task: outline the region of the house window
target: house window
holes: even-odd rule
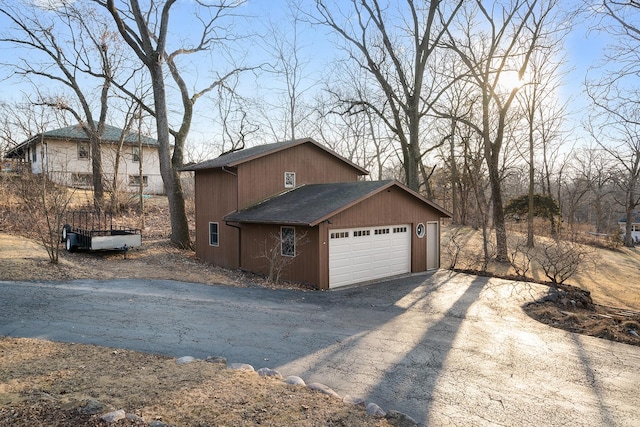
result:
[[[32,162],[36,162],[37,160],[37,151],[35,147],[36,146],[32,147]]]
[[[288,256],[295,257],[295,227],[281,227],[281,254],[284,256]]]
[[[284,187],[287,188],[294,188],[295,186],[295,172],[285,172],[284,175]]]
[[[73,173],[72,176],[72,180],[73,186],[80,187],[90,187],[92,184],[92,174],[86,173]]]
[[[135,162],[139,162],[140,160],[140,154],[139,147],[133,146],[132,149],[132,161]]]
[[[219,224],[216,222],[210,222],[209,225],[209,242],[210,246],[219,246]]]
[[[78,159],[89,159],[90,153],[89,145],[88,144],[83,142],[79,142],[77,146],[77,151]]]
[[[132,186],[139,186],[141,182],[140,181],[140,175],[129,175],[129,185]],[[144,186],[148,186],[148,176],[144,175],[142,177],[142,182]]]

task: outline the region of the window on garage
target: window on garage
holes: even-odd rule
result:
[[[285,172],[284,175],[284,187],[287,188],[295,188],[296,182],[295,176],[295,172]]]
[[[288,256],[295,257],[295,227],[281,227],[281,254],[284,256]]]
[[[219,232],[218,228],[219,224],[216,222],[210,222],[209,225],[209,242],[210,246],[219,246]]]

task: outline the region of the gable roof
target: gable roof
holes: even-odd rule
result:
[[[639,224],[640,222],[640,211],[636,210],[635,209],[632,213],[632,224]],[[619,219],[618,223],[621,224],[626,224],[626,214],[625,214]]]
[[[81,125],[78,124],[37,134],[9,150],[7,152],[5,157],[11,157],[16,154],[19,155],[27,147],[38,142],[43,138],[47,140],[78,141],[88,141],[88,138]],[[111,143],[117,143],[125,130],[109,125],[105,125],[102,137],[102,142]],[[133,132],[125,133],[124,142],[128,144],[138,144],[138,134]],[[157,146],[157,140],[146,136],[142,135],[142,144],[149,146]]]
[[[246,223],[279,224],[314,226],[348,208],[384,190],[394,186],[406,191],[424,203],[439,211],[442,216],[450,218],[451,214],[436,204],[416,193],[394,180],[386,180],[384,181],[364,181],[305,185],[279,195],[251,207],[230,214],[223,218],[227,221]]]
[[[348,164],[359,171],[363,175],[369,175],[368,171],[321,144],[311,138],[304,138],[286,141],[260,145],[224,154],[216,158],[208,160],[195,164],[185,166],[180,170],[187,171],[193,171],[226,167],[234,167],[239,165],[289,148],[308,143],[317,147],[329,154]]]

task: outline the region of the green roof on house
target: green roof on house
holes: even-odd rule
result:
[[[38,142],[43,138],[49,140],[74,141],[89,140],[82,127],[80,124],[52,130],[37,134],[7,151],[5,158],[12,158],[21,157],[26,147]],[[118,143],[124,131],[122,129],[109,125],[105,125],[102,137],[102,142],[107,143]],[[127,132],[124,138],[124,142],[129,145],[139,143],[138,138],[138,133],[134,132]],[[147,146],[157,146],[157,140],[141,134],[142,143]]]
[[[56,139],[68,139],[79,140],[88,139],[83,129],[80,125],[75,125],[44,132],[43,135],[45,138]],[[102,135],[102,141],[107,142],[119,142],[124,130],[110,125],[105,125]],[[138,134],[130,131],[125,136],[124,141],[127,143],[138,143]],[[148,145],[157,145],[157,140],[146,136],[142,135],[142,143]],[[39,134],[29,139],[32,139],[41,135]]]

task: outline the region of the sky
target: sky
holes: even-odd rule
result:
[[[563,93],[566,98],[571,97],[570,107],[574,114],[573,120],[576,127],[580,127],[580,122],[588,104],[583,93],[583,83],[587,70],[601,59],[603,50],[609,41],[606,34],[590,32],[584,20],[581,25],[577,26],[565,40],[569,71]],[[249,16],[249,19],[237,18],[233,25],[240,31],[255,31],[267,35],[267,24],[270,20],[277,27],[284,31],[287,24],[287,0],[249,0],[237,10],[239,15]],[[315,70],[323,71],[328,68],[335,49],[331,42],[326,29],[302,29],[302,53],[308,61],[309,82],[313,82]],[[196,106],[197,115],[192,128],[191,140],[211,140],[213,106],[200,101]],[[189,35],[189,29],[194,28],[192,15],[188,11],[191,0],[179,0],[171,18],[175,36],[185,40]],[[257,87],[250,79],[244,80],[240,88],[251,95],[269,97],[278,83],[263,75]],[[31,91],[30,86],[10,80],[0,80],[0,101],[22,99],[21,91]],[[190,68],[197,71],[198,83],[193,87],[202,87],[203,82],[207,80],[206,69],[220,66],[222,56],[217,56],[198,63],[190,64]],[[261,40],[247,39],[250,44],[249,48],[250,56],[246,58],[247,62],[255,64],[270,60],[261,45]],[[11,63],[18,60],[17,50],[0,46],[0,63]],[[0,16],[0,28],[8,28],[6,18]],[[6,71],[0,70],[0,76],[6,76]]]

